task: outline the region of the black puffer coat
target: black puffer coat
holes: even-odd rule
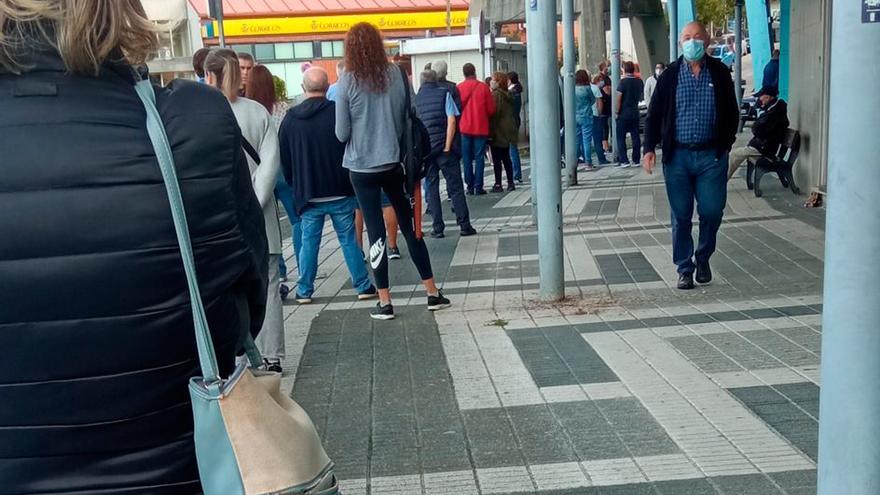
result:
[[[165,189],[145,125],[145,112],[133,88],[134,74],[129,66],[106,64],[99,77],[68,76],[56,55],[33,55],[30,70],[22,77],[0,72],[0,381],[0,494],[63,493],[187,494],[200,492],[192,439],[192,419],[186,381],[198,371],[189,299]],[[244,331],[258,332],[264,315],[267,252],[262,213],[252,190],[250,175],[240,145],[240,132],[228,103],[218,91],[198,83],[181,82],[156,91],[158,104],[173,150],[194,246],[199,280],[222,371],[228,374],[234,365],[234,351]]]

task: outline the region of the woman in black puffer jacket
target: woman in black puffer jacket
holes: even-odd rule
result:
[[[0,350],[0,494],[63,493],[189,494],[201,492],[192,441],[192,418],[186,381],[199,372],[189,300],[166,192],[145,124],[146,115],[133,87],[138,74],[131,68],[154,50],[155,36],[138,0],[2,0],[0,6]],[[228,374],[234,365],[237,344],[244,333],[259,331],[265,306],[267,249],[262,211],[255,197],[234,114],[220,91],[198,83],[178,82],[165,89],[155,88],[158,107],[172,147],[190,227],[201,289],[222,373]]]

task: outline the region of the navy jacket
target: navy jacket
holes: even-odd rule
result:
[[[438,156],[444,151],[447,135],[448,118],[445,105],[447,95],[451,93],[447,86],[440,83],[426,83],[421,86],[415,101],[418,116],[427,129],[431,143],[431,152],[433,156]],[[453,141],[452,153],[460,157],[460,148],[458,136]]]
[[[187,385],[198,369],[189,296],[166,191],[146,128],[146,114],[134,89],[133,71],[129,66],[105,64],[98,77],[68,75],[58,56],[46,53],[27,58],[32,68],[22,76],[0,72],[0,146],[3,172],[0,176],[0,342],[5,358],[0,359],[0,494],[51,493],[200,494],[192,436],[192,415]],[[246,331],[256,334],[262,325],[266,297],[267,247],[262,212],[255,198],[236,120],[221,92],[199,83],[176,81],[168,89],[155,88],[157,103],[174,155],[193,244],[200,286],[222,373],[232,372],[236,344]]]
[[[663,72],[657,82],[656,89],[649,106],[645,127],[645,136],[644,153],[654,152],[659,144],[663,148],[662,163],[671,163],[676,147],[675,139],[676,95],[680,63],[685,63],[682,56]],[[723,63],[713,57],[705,56],[705,62],[714,86],[716,111],[714,148],[718,157],[729,152],[736,139],[739,120],[739,109],[737,105],[732,78],[728,69]]]
[[[294,205],[300,215],[311,199],[324,197],[345,196],[354,196],[348,172],[342,165],[346,146],[335,137],[335,103],[325,98],[309,98],[288,111],[281,125],[279,138],[281,151],[282,171],[288,184],[292,186]]]
[[[785,138],[790,123],[787,114],[787,103],[783,100],[777,98],[761,115],[754,123],[752,128],[753,136],[749,143],[750,146],[760,151],[765,155],[774,155]]]

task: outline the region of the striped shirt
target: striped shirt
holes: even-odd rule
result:
[[[676,92],[676,141],[685,144],[702,144],[712,142],[715,137],[715,121],[716,115],[714,87],[709,71],[704,61],[699,77],[695,77],[688,63],[683,60],[680,65],[678,85]]]

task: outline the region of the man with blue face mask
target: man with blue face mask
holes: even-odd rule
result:
[[[726,204],[726,188],[729,154],[736,137],[739,115],[733,83],[729,70],[722,62],[706,55],[705,51],[710,39],[702,23],[694,22],[686,25],[679,37],[683,55],[660,76],[651,102],[645,127],[644,168],[650,175],[655,167],[657,145],[661,146],[664,177],[672,215],[673,259],[679,274],[678,288],[684,290],[694,289],[694,273],[697,283],[708,284],[712,278],[709,260],[716,248],[716,238]],[[692,219],[695,200],[700,222],[699,241],[695,251],[692,233]]]

